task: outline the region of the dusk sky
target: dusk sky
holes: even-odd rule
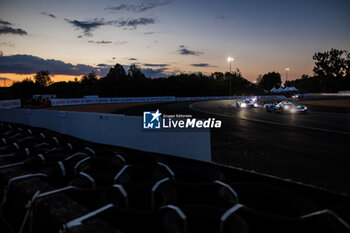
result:
[[[111,65],[118,63],[127,66],[133,63],[138,64],[148,76],[157,77],[182,72],[200,72],[207,74],[216,71],[226,72],[230,69],[226,57],[233,56],[232,69],[239,68],[245,78],[253,82],[259,75],[272,71],[280,72],[284,81],[286,67],[290,68],[288,78],[293,79],[298,78],[303,74],[312,74],[313,62],[312,57],[315,52],[322,52],[332,48],[350,50],[350,0],[344,0],[247,0],[243,1],[171,0],[147,1],[91,0],[0,0],[0,60],[0,76],[14,80],[20,80],[42,69],[48,69],[54,76],[53,81],[69,80],[95,69],[97,74],[104,76]]]

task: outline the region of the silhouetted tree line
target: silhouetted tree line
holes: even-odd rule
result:
[[[301,78],[291,81],[287,81],[286,86],[294,86],[303,92],[337,92],[343,90],[350,90],[350,53],[345,50],[338,50],[333,48],[329,51],[323,52],[319,52],[314,54],[313,59],[315,61],[315,65],[313,69],[314,75],[310,76],[303,74]]]
[[[329,51],[323,52],[319,52],[314,54],[313,59],[315,63],[313,70],[314,74],[311,76],[304,74],[298,79],[286,81],[283,86],[295,86],[301,92],[308,93],[331,92],[337,92],[343,90],[350,90],[350,53],[345,50],[338,50],[333,48]],[[259,76],[257,80],[257,84],[263,89],[267,92],[273,88],[273,87],[277,88],[282,85],[281,76],[278,72],[270,72]]]
[[[260,87],[266,91],[268,91],[272,89],[273,87],[277,87],[281,86],[282,81],[281,80],[281,74],[273,71],[274,72],[268,72],[267,74],[261,75],[257,78],[257,83]]]
[[[281,76],[278,72],[271,72],[259,76],[256,85],[243,78],[241,73],[238,69],[232,73],[215,72],[208,76],[201,73],[197,73],[187,74],[183,73],[165,78],[146,78],[138,66],[134,65],[130,66],[127,73],[122,65],[116,64],[105,77],[100,78],[93,72],[83,76],[80,80],[76,79],[68,82],[52,82],[49,71],[40,71],[34,76],[34,80],[27,78],[20,82],[15,82],[10,88],[2,88],[2,98],[30,98],[34,94],[56,94],[58,98],[77,98],[87,95],[98,95],[101,97],[115,97],[119,96],[123,97],[150,96],[205,96],[228,95],[230,78],[232,81],[232,92],[236,95],[249,95],[266,93],[273,87],[278,87],[282,85]],[[340,90],[350,90],[350,53],[345,50],[332,49],[329,51],[316,53],[313,57],[315,61],[314,71],[314,76],[303,75],[300,79],[285,82],[285,86],[294,86],[302,92],[336,92]]]
[[[131,65],[126,73],[122,65],[116,64],[108,73],[105,77],[100,78],[93,72],[83,76],[80,80],[76,79],[68,82],[52,82],[49,71],[40,71],[34,76],[34,80],[27,78],[20,82],[15,82],[11,87],[6,90],[8,96],[19,97],[25,99],[31,98],[32,94],[56,94],[58,98],[78,98],[87,95],[98,95],[101,97],[115,97],[119,96],[123,97],[142,96],[203,96],[228,95],[229,91],[229,79],[232,78],[232,93],[239,95],[245,94],[248,95],[262,92],[257,85],[255,85],[243,78],[241,73],[238,69],[231,73],[226,73],[216,72],[208,76],[201,73],[185,74],[173,75],[166,78],[147,78],[136,65]]]

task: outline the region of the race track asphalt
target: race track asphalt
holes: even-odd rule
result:
[[[212,117],[222,120],[222,129],[211,129],[212,162],[278,177],[345,195],[350,197],[350,113],[340,113],[312,111],[305,115],[267,113],[263,107],[237,109],[234,100],[215,100],[213,101],[168,103],[153,105],[147,105],[135,108],[124,109],[116,112],[133,115],[141,115],[142,111],[160,109],[162,113],[172,114],[181,113],[191,114],[195,117],[205,118]]]

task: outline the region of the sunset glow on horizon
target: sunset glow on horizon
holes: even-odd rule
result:
[[[5,82],[7,87],[11,85],[13,82],[22,81],[27,78],[31,79],[33,82],[34,80],[35,73],[29,74],[23,74],[5,73],[1,73],[0,76],[0,87],[4,87],[4,83],[3,78],[6,77],[7,79]],[[50,75],[52,81],[55,82],[66,81],[66,82],[70,81],[74,81],[74,80],[76,77],[79,81],[83,75],[78,76],[70,75]]]
[[[132,64],[140,66],[147,77],[165,77],[173,74],[199,72],[208,75],[213,72],[229,72],[228,56],[235,57],[231,64],[233,72],[238,68],[249,81],[254,82],[260,74],[276,71],[285,79],[285,67],[289,67],[288,80],[300,78],[302,74],[312,75],[313,62],[312,57],[314,53],[328,50],[332,48],[350,50],[350,32],[345,28],[350,28],[350,17],[347,11],[350,7],[350,2],[345,0],[325,1],[276,1],[272,0],[264,1],[253,0],[245,1],[190,1],[180,0],[164,1],[124,1],[114,0],[92,1],[78,0],[72,1],[64,0],[59,2],[40,0],[33,1],[15,0],[0,0],[1,7],[0,13],[0,76],[16,82],[28,77],[32,78],[37,71],[49,70],[54,81],[70,81],[94,70],[101,78],[108,72],[109,68],[117,63],[121,64],[126,68]]]

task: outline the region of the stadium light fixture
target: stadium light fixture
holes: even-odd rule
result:
[[[232,72],[231,67],[231,62],[234,61],[234,58],[230,57],[228,57],[227,60],[229,62],[230,74],[230,80],[229,84],[230,82],[229,86],[230,84],[229,89],[229,95],[232,96],[231,90],[232,88],[231,89],[232,83],[232,79],[231,81],[232,77],[231,78],[232,74],[231,76]]]
[[[286,74],[286,83],[288,79],[288,70],[289,72],[290,68],[285,68]]]

